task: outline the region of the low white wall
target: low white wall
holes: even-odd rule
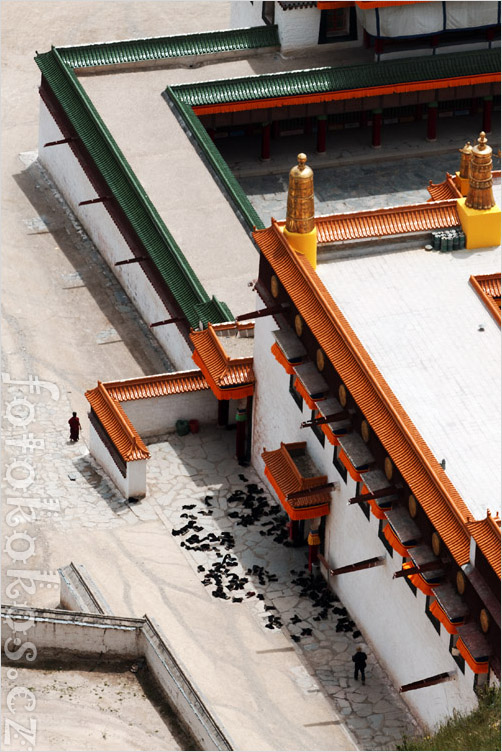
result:
[[[79,657],[100,656],[126,658],[134,658],[142,655],[141,638],[142,620],[131,620],[129,625],[122,619],[82,614],[57,615],[55,619],[53,613],[48,610],[46,614],[34,608],[30,628],[25,632],[21,632],[21,626],[27,623],[29,615],[13,614],[7,617],[2,616],[2,648],[7,658],[16,648],[15,639],[20,638],[23,643],[30,642],[35,646],[37,658],[45,652],[46,657],[56,654]],[[30,660],[27,648],[22,658]],[[12,629],[11,624],[18,625],[18,630]]]
[[[125,498],[134,497],[140,497],[146,495],[146,466],[147,460],[139,460],[127,463],[126,478],[121,474],[119,470],[95,429],[91,423],[90,430],[90,442],[89,446],[90,452],[96,461],[103,469],[114,484]]]
[[[160,397],[141,399],[121,402],[121,406],[142,438],[161,435],[168,432],[174,428],[177,420],[184,419],[188,420],[196,419],[202,424],[216,424],[218,407],[217,400],[210,389],[200,391]]]
[[[69,565],[59,568],[58,571],[60,578],[60,608],[67,610],[80,612],[112,615],[111,609],[83,564],[75,566],[72,561]]]
[[[393,573],[401,568],[402,559],[395,551],[392,559],[378,536],[378,521],[371,513],[369,521],[357,505],[347,505],[348,499],[356,494],[356,484],[348,474],[346,484],[332,463],[333,447],[326,439],[324,449],[310,428],[299,429],[300,422],[311,418],[311,410],[304,404],[302,415],[289,392],[289,377],[270,351],[274,339],[271,333],[277,327],[272,318],[256,320],[255,335],[254,368],[257,384],[254,405],[252,462],[264,482],[270,487],[264,475],[264,463],[260,456],[264,446],[269,450],[277,449],[281,442],[307,441],[307,448],[322,474],[326,474],[328,479],[339,483],[339,488],[332,493],[331,511],[326,519],[325,556],[333,568],[353,563],[376,556],[385,556],[385,565],[329,579],[330,583],[348,610],[378,660],[390,675],[396,687],[444,672],[457,670],[457,666],[449,651],[449,636],[442,626],[439,635],[425,613],[425,596],[418,590],[416,598],[402,579],[392,580]],[[477,699],[473,689],[474,676],[467,665],[463,675],[458,668],[457,678],[453,681],[402,694],[412,711],[426,726],[434,726],[457,710],[465,713],[477,705]]]
[[[115,262],[133,257],[131,251],[103,204],[99,203],[80,207],[79,202],[97,197],[95,191],[68,144],[43,148],[45,143],[62,139],[63,135],[48,110],[44,102],[40,99],[39,142],[39,161],[48,172],[70,208],[79,221],[83,226],[144,320],[148,324],[169,318],[169,312],[152,287],[138,263],[116,267]],[[163,326],[152,330],[159,343],[177,369],[181,370],[190,369],[193,365],[190,348],[175,326]]]
[[[138,460],[127,463],[127,473],[126,477],[127,483],[127,498],[132,497],[141,497],[146,495],[146,485],[147,459],[143,460]]]

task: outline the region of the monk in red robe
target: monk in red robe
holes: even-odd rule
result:
[[[79,440],[79,434],[81,427],[79,419],[76,412],[72,412],[72,418],[70,418],[68,422],[70,427],[70,441],[75,441],[75,442]]]

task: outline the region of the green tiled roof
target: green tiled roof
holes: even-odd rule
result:
[[[210,304],[214,323],[229,320],[229,308],[213,298],[212,302],[164,223],[101,119],[71,68],[64,63],[57,50],[53,48],[51,52],[36,56],[36,62],[54,94],[60,103],[78,135],[107,184],[111,193],[125,212],[142,243],[179,305],[191,326],[197,327],[199,320],[198,306]]]
[[[211,54],[229,51],[249,50],[266,47],[279,47],[279,40],[277,26],[269,26],[265,26],[165,37],[159,37],[137,40],[118,41],[74,47],[66,47],[58,48],[58,52],[65,63],[73,68],[79,68],[126,63],[134,63],[194,55]]]
[[[172,103],[184,122],[189,131],[199,146],[210,167],[214,170],[216,176],[236,210],[240,213],[250,229],[264,229],[265,226],[243,190],[197,116],[193,112],[192,108],[181,101],[172,88],[168,87],[165,93],[167,100]]]
[[[320,94],[338,91],[370,88],[414,81],[435,80],[500,72],[500,54],[498,49],[415,57],[354,66],[332,67],[261,75],[172,86],[173,90],[182,102],[192,107],[271,98]]]

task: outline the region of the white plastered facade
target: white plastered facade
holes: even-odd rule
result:
[[[170,318],[170,314],[151,285],[139,264],[115,266],[116,262],[132,258],[132,252],[103,204],[99,203],[79,207],[79,202],[96,198],[96,193],[80,164],[68,144],[44,147],[46,143],[61,140],[64,136],[48,110],[44,102],[40,99],[39,140],[39,160],[43,167],[47,170],[69,207],[83,227],[115,275],[144,320],[148,324]],[[175,325],[155,327],[152,330],[162,348],[176,368],[180,370],[191,369],[193,365],[189,346]]]
[[[331,510],[326,519],[324,555],[332,569],[377,556],[385,556],[385,565],[356,572],[329,578],[329,582],[348,610],[368,645],[394,681],[396,688],[447,671],[456,671],[455,680],[402,694],[410,708],[426,727],[433,728],[456,710],[465,713],[477,706],[477,698],[473,690],[474,674],[466,663],[463,675],[449,651],[450,636],[442,626],[440,635],[426,615],[426,597],[418,590],[415,596],[402,578],[392,579],[393,573],[402,567],[402,558],[394,551],[392,558],[378,536],[379,522],[371,513],[369,521],[357,505],[347,505],[348,499],[356,495],[356,482],[349,477],[344,481],[333,464],[333,446],[326,440],[323,448],[311,428],[300,429],[300,423],[311,418],[310,408],[304,403],[302,413],[289,392],[289,377],[270,351],[275,340],[272,334],[278,327],[271,317],[256,320],[254,367],[256,382],[253,421],[253,447],[252,462],[274,497],[275,493],[264,474],[263,449],[275,450],[284,442],[306,441],[308,451],[320,472],[338,485],[332,492]]]

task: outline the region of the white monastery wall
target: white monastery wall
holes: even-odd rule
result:
[[[132,252],[103,204],[80,206],[78,202],[95,198],[95,191],[68,144],[43,148],[45,143],[65,138],[48,110],[44,102],[40,99],[39,142],[39,159],[44,168],[48,171],[72,212],[83,226],[144,320],[148,324],[170,318],[170,314],[151,285],[139,264],[127,265],[116,267],[115,263],[132,257]],[[190,348],[174,324],[152,329],[162,348],[178,370],[190,369],[193,365]]]
[[[439,635],[425,613],[426,596],[418,590],[415,597],[406,583],[400,579],[392,580],[393,573],[401,568],[402,558],[394,551],[392,559],[378,536],[379,522],[371,512],[369,522],[358,505],[347,505],[348,499],[356,495],[356,482],[348,475],[345,483],[333,464],[333,447],[326,439],[324,449],[310,428],[299,429],[300,422],[311,418],[311,411],[304,402],[303,416],[289,392],[289,377],[270,351],[274,339],[271,332],[278,327],[271,317],[256,321],[254,367],[257,384],[254,403],[252,463],[275,497],[275,493],[264,475],[264,464],[260,455],[264,446],[269,450],[277,449],[281,442],[307,441],[307,449],[321,472],[339,485],[332,494],[331,512],[326,518],[325,557],[332,569],[377,556],[385,556],[385,565],[330,578],[330,584],[339,596],[362,633],[369,647],[393,679],[396,687],[448,671],[457,671],[456,680],[402,694],[412,711],[424,724],[434,726],[456,709],[464,713],[478,704],[473,689],[474,675],[466,663],[464,676],[449,652],[450,636],[442,626]]]
[[[276,6],[275,20],[278,26],[279,35],[282,51],[314,46],[318,45],[321,12],[318,8],[309,8],[294,10],[281,11],[280,6]]]
[[[143,496],[146,494],[146,466],[147,460],[139,460],[127,463],[127,467],[126,478],[122,475],[92,424],[90,426],[90,452],[96,461],[103,469],[114,484],[125,498]]]
[[[210,389],[202,391],[122,402],[121,406],[142,438],[161,435],[175,428],[176,420],[183,419],[189,420],[196,419],[202,424],[215,424],[217,419],[217,412],[218,408],[217,401]]]

